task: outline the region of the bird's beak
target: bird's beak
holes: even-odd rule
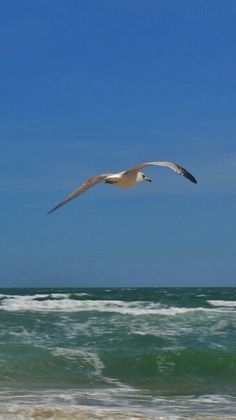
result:
[[[149,182],[153,182],[152,181],[151,179],[146,177],[145,180],[145,181]]]

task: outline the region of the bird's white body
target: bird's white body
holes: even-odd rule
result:
[[[133,188],[137,186],[141,183],[146,181],[151,182],[149,178],[140,171],[141,170],[146,167],[153,166],[158,166],[167,167],[178,173],[188,179],[195,184],[197,183],[196,179],[184,168],[174,163],[167,161],[157,161],[155,162],[148,162],[140,164],[126,171],[115,173],[109,173],[98,175],[88,179],[85,183],[75,190],[61,202],[56,206],[48,212],[48,214],[53,212],[88,190],[103,181],[108,184],[111,184],[121,188],[126,189]]]
[[[120,172],[115,174],[109,175],[105,178],[105,182],[109,184],[112,184],[120,188],[126,188],[126,189],[135,187],[145,180],[145,176],[140,172],[136,173],[131,173],[127,172],[123,171],[125,172]]]

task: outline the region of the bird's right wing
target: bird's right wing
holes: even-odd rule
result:
[[[61,202],[49,211],[47,214],[51,214],[53,212],[66,204],[70,201],[74,199],[84,192],[85,192],[92,187],[101,182],[108,176],[111,174],[100,174],[102,175],[95,176],[91,178],[90,178],[83,184],[78,188],[76,189],[70,194]]]
[[[148,162],[140,164],[131,169],[125,172],[128,173],[136,173],[148,166],[158,166],[167,167],[171,169],[177,173],[181,175],[195,184],[197,183],[197,181],[194,176],[181,166],[172,162],[166,161],[158,161],[154,162]]]

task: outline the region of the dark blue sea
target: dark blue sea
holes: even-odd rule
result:
[[[100,419],[104,420],[173,419],[215,419],[236,418],[236,288],[85,288],[79,289],[0,289],[0,419]]]

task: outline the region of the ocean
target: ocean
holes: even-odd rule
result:
[[[100,419],[104,420],[175,419],[236,419],[236,288],[72,288],[64,289],[0,289],[0,419],[76,419],[85,420]]]

